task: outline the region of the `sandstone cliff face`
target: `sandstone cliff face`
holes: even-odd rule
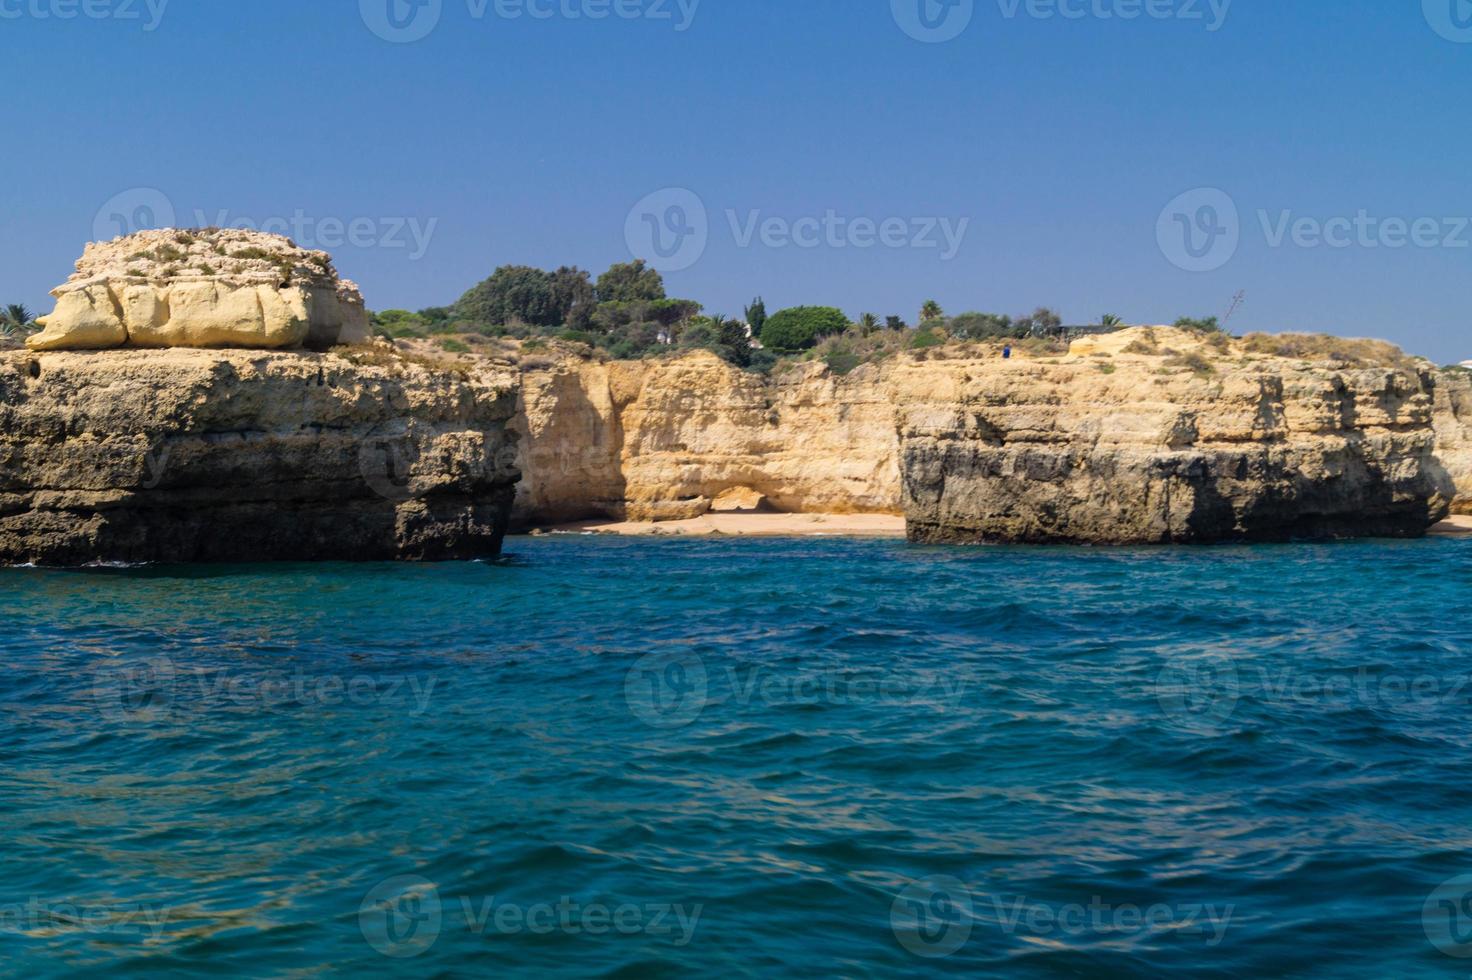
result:
[[[1472,372],[1461,370],[1447,370],[1438,373],[1435,397],[1434,420],[1437,457],[1455,482],[1455,497],[1452,504],[1452,512],[1456,514],[1472,514]]]
[[[896,383],[908,392],[903,432],[906,511],[912,540],[947,542],[1157,543],[1360,536],[1419,536],[1446,512],[1451,482],[1433,454],[1431,379],[1391,369],[1340,370],[1286,359],[1215,358],[1206,370],[1165,357],[1119,353],[1100,359],[1073,354],[1051,365],[1025,361],[939,362],[904,366]],[[1167,338],[1178,349],[1190,338]]]
[[[498,552],[516,482],[514,438],[506,429],[515,407],[514,377],[485,373],[461,377],[409,364],[378,348],[345,357],[336,355],[194,351],[0,354],[0,562],[74,565],[97,561],[198,561],[440,559],[494,556]]]
[[[571,360],[525,372],[517,429],[525,435],[517,515],[529,524],[601,516],[659,520],[696,516],[733,489],[754,489],[779,511],[905,513],[914,540],[1145,543],[1365,535],[1417,536],[1444,513],[1453,493],[1450,478],[1434,454],[1431,378],[1409,370],[1361,368],[1257,354],[1239,346],[1165,328],[1081,341],[1065,356],[1003,360],[996,351],[966,356],[905,356],[838,377],[814,363],[770,380],[739,371],[704,353],[661,361],[601,363]]]
[[[195,231],[147,231],[106,242],[88,244],[69,281],[51,292],[57,300],[56,311],[38,320],[44,330],[26,341],[31,350],[97,350],[124,347],[161,348],[165,347],[279,349],[365,343],[371,338],[366,311],[356,284],[339,278],[327,253],[302,250],[282,236],[235,229],[210,229]]]
[[[771,381],[735,368],[706,352],[671,360],[597,363],[568,360],[522,373],[522,404],[516,425],[524,437],[517,514],[525,522],[553,522],[601,516],[655,521],[700,515],[722,494],[740,487],[757,492],[775,509],[795,512],[900,513],[899,442],[891,393],[874,368],[862,368],[849,378],[837,378],[818,364]]]

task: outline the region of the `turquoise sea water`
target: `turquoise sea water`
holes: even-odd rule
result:
[[[5,612],[0,675],[0,961],[12,975],[225,976],[899,976],[929,973],[1022,976],[1467,976],[1471,967],[1472,876],[1472,541],[1137,550],[921,548],[870,540],[687,541],[515,538],[501,563],[462,565],[0,570]]]

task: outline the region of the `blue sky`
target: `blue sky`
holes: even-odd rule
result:
[[[1224,313],[1238,290],[1247,294],[1233,330],[1320,330],[1390,339],[1444,362],[1472,357],[1468,291],[1472,246],[1472,135],[1465,106],[1472,75],[1472,4],[1459,0],[1215,0],[986,0],[949,8],[934,0],[699,0],[553,0],[437,0],[438,9],[391,0],[412,42],[394,41],[387,0],[0,0],[9,93],[1,109],[13,150],[0,157],[8,202],[0,216],[0,300],[41,307],[93,233],[172,211],[179,225],[276,221],[311,246],[330,248],[376,309],[446,304],[501,263],[604,267],[648,251],[653,231],[687,247],[665,260],[669,290],[731,315],[759,292],[771,308],[807,302],[912,318],[921,303],[1018,314],[1048,304],[1076,323],[1114,312],[1135,323]],[[921,40],[919,3],[948,41]]]

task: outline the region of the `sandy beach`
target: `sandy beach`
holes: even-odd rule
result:
[[[847,536],[901,538],[905,536],[905,522],[902,516],[869,514],[818,514],[730,513],[708,515],[690,520],[663,522],[620,522],[608,520],[587,521],[550,527],[532,533],[577,534],[605,534],[623,536],[682,536],[697,537],[726,535],[743,537],[820,536]],[[1455,515],[1433,527],[1429,533],[1436,536],[1457,536],[1472,535],[1472,515]]]
[[[904,537],[906,520],[898,515],[851,514],[712,513],[695,519],[654,523],[644,522],[588,521],[549,528],[552,533],[583,534],[606,534],[626,536],[717,536],[724,535],[745,537],[818,536]]]
[[[1455,515],[1433,527],[1429,533],[1438,536],[1453,536],[1472,535],[1472,515]]]

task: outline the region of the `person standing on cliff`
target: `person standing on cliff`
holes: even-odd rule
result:
[[[1012,349],[1009,343],[1008,345],[1004,345],[1002,357],[1005,359],[1011,359],[1012,353]]]

